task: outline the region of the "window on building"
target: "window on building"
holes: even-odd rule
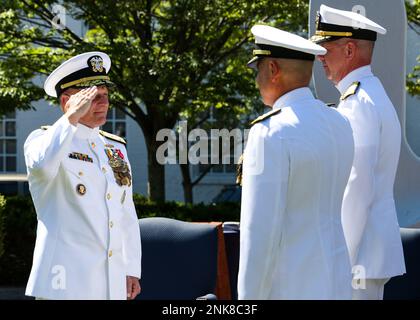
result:
[[[17,161],[16,132],[16,112],[11,112],[1,117],[0,124],[0,172],[16,172]]]
[[[229,164],[223,164],[223,153],[222,139],[218,138],[219,152],[218,160],[219,164],[213,164],[208,172],[208,174],[215,176],[225,174],[234,174],[236,171],[236,167],[233,148],[230,152],[230,155],[225,155],[229,157]],[[210,132],[208,130],[208,156],[208,164],[199,164],[194,167],[194,171],[196,176],[200,175],[208,170],[208,166],[211,164],[212,140]],[[206,125],[209,125],[211,129],[217,121],[217,113],[215,109],[211,107],[209,117],[206,121]],[[230,142],[233,146],[234,140],[231,138]]]
[[[223,164],[222,143],[221,139],[217,139],[219,140],[219,151],[218,164],[213,164],[208,172],[210,174],[231,174],[236,172],[236,167],[233,149],[230,153],[229,158],[229,164]],[[208,144],[209,148],[208,153],[209,155],[208,160],[208,164],[199,164],[196,166],[196,175],[200,175],[207,170],[209,165],[211,165],[211,147],[212,143],[210,138]],[[230,142],[233,143],[233,140]]]
[[[112,133],[126,139],[126,115],[120,110],[116,108],[112,108],[108,111],[107,118],[107,122],[103,125],[101,129],[107,132]]]

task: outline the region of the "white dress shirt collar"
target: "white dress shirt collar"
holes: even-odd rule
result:
[[[370,64],[365,66],[361,67],[354,70],[347,74],[335,87],[339,90],[340,94],[343,94],[353,82],[360,80],[362,78],[369,76],[373,76],[373,75]]]
[[[80,139],[95,139],[99,134],[99,127],[91,128],[79,123],[77,126],[76,137]]]
[[[273,110],[278,109],[280,109],[284,107],[290,106],[294,104],[298,101],[303,100],[314,99],[314,97],[311,91],[308,87],[300,87],[302,88],[295,89],[283,95],[276,100],[273,106]]]

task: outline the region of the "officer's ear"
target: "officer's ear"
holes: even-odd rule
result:
[[[65,92],[64,92],[60,95],[59,99],[60,103],[60,107],[64,114],[67,110],[66,111],[65,106],[70,97],[70,95]]]
[[[270,78],[272,82],[277,82],[277,81],[280,76],[281,71],[280,64],[274,59],[270,59],[269,62],[268,69],[270,74]]]
[[[348,41],[345,46],[344,52],[347,59],[353,59],[355,56],[357,48],[357,44],[356,43],[352,41]]]

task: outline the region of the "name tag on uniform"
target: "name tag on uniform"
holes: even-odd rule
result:
[[[72,159],[74,159],[88,162],[93,163],[93,159],[88,156],[90,155],[75,152],[71,152],[68,157]]]

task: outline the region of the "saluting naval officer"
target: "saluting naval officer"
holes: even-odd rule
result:
[[[340,210],[344,191],[350,173],[353,156],[353,142],[351,128],[347,120],[336,111],[315,98],[308,87],[311,77],[315,55],[325,54],[326,50],[296,35],[268,26],[256,25],[252,29],[257,48],[249,65],[258,69],[257,82],[264,104],[272,108],[270,112],[255,120],[250,132],[244,154],[240,230],[240,260],[238,284],[238,295],[240,299],[351,299],[351,268],[341,224]]]
[[[49,96],[57,97],[64,114],[50,127],[36,130],[31,133],[24,144],[24,151],[30,190],[38,218],[37,235],[32,268],[26,290],[26,295],[44,299],[132,299],[140,292],[141,258],[140,232],[132,195],[131,171],[124,139],[98,130],[106,121],[109,106],[108,88],[112,83],[108,75],[111,65],[110,56],[101,52],[88,52],[76,56],[66,61],[51,73],[45,82],[44,89]]]
[[[318,57],[323,65],[327,78],[332,81],[341,94],[338,110],[349,120],[353,131],[355,146],[355,154],[352,170],[345,193],[342,210],[342,221],[353,270],[353,299],[382,299],[385,282],[391,277],[405,273],[405,265],[393,194],[393,187],[399,158],[401,138],[401,128],[395,109],[379,79],[372,74],[371,64],[372,56],[377,34],[385,34],[386,30],[382,26],[355,12],[340,10],[321,5],[317,18],[316,32],[312,40],[327,49],[327,53]]]

